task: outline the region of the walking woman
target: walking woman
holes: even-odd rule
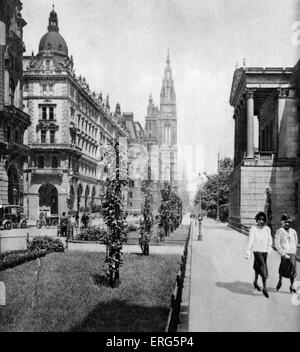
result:
[[[257,282],[259,274],[261,276],[263,285],[263,289],[262,291],[265,297],[270,298],[266,288],[266,281],[268,277],[267,259],[267,255],[271,252],[272,248],[272,240],[270,227],[266,226],[266,222],[267,218],[265,212],[259,212],[255,217],[256,225],[251,226],[249,234],[249,238],[248,243],[246,250],[246,259],[250,258],[251,250],[254,255],[254,261],[253,268],[255,272],[254,286],[259,292],[261,289]]]
[[[296,267],[296,255],[298,239],[296,231],[290,227],[290,218],[288,214],[283,214],[281,218],[281,223],[282,227],[277,230],[275,236],[275,246],[278,252],[281,256],[281,260],[279,268],[279,280],[276,287],[277,292],[281,288],[282,284],[282,277],[289,278],[290,280],[290,293],[297,293],[293,286],[295,277],[297,276]]]

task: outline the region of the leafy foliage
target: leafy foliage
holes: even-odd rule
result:
[[[29,251],[40,250],[44,250],[47,252],[64,252],[64,246],[61,240],[60,239],[56,239],[48,236],[45,236],[41,237],[34,237],[27,245],[27,247]]]
[[[170,232],[172,232],[178,228],[182,221],[182,201],[175,193],[168,182],[164,182],[161,191],[161,197],[162,201],[159,210],[159,225],[160,231],[162,230],[165,236],[169,236]]]
[[[105,264],[105,270],[111,287],[116,287],[119,283],[120,279],[119,274],[119,268],[122,264],[122,247],[127,238],[126,230],[127,226],[126,218],[127,214],[124,210],[122,198],[122,187],[128,183],[124,180],[120,180],[119,143],[116,141],[112,143],[116,159],[115,164],[115,177],[111,178],[107,178],[106,187],[106,192],[103,204],[103,215],[105,223],[108,229],[107,246],[107,250]]]
[[[2,271],[8,268],[12,268],[16,266],[35,259],[45,256],[48,252],[45,250],[40,249],[37,249],[33,250],[20,250],[5,252],[0,254],[0,271]]]
[[[107,231],[104,229],[102,229],[98,226],[93,226],[86,228],[82,227],[80,230],[80,233],[76,236],[76,240],[91,241],[99,241],[103,243],[106,243],[106,238],[107,240],[108,235]]]
[[[229,188],[229,183],[230,175],[233,170],[233,161],[230,157],[226,157],[220,160],[219,165],[219,169],[218,173],[213,175],[207,176],[207,179],[202,188],[197,191],[194,202],[195,205],[198,206],[201,198],[201,209],[207,210],[207,215],[211,217],[216,217],[217,211],[217,206],[219,201],[220,211],[220,219],[225,221],[228,216]]]
[[[152,232],[152,227],[154,223],[154,218],[152,208],[153,202],[152,195],[150,189],[150,182],[148,181],[144,181],[142,185],[142,190],[144,198],[143,202],[142,211],[142,218],[140,224],[140,233],[139,242],[142,252],[143,255],[149,255],[149,246],[151,238]]]

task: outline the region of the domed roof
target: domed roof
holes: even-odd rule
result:
[[[68,48],[66,43],[64,39],[60,34],[59,32],[55,31],[50,31],[44,35],[41,39],[39,45],[39,52],[41,52],[45,50],[54,52],[59,54],[68,56]]]
[[[45,34],[41,39],[39,45],[39,53],[40,53],[46,50],[47,51],[61,55],[68,56],[68,48],[66,43],[64,39],[60,34],[59,31],[58,22],[58,18],[56,13],[54,10],[54,6],[53,9],[50,14],[49,18],[48,33]]]

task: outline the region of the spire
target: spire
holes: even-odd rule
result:
[[[166,61],[168,68],[170,65],[170,60],[169,53],[169,49],[168,47],[167,54],[167,61]]]
[[[149,103],[150,104],[154,103],[153,102],[152,94],[150,92]]]
[[[58,23],[58,19],[57,14],[54,9],[54,5],[53,3],[52,8],[53,8],[51,12],[50,13],[49,20],[48,31],[59,31]]]
[[[110,110],[109,99],[109,95],[107,94],[106,102],[105,106],[108,111]]]

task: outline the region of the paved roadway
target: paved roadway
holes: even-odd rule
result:
[[[292,305],[292,296],[289,291],[289,281],[284,279],[282,289],[277,293],[275,289],[278,278],[277,272],[280,259],[278,254],[273,251],[268,258],[269,276],[267,283],[270,299],[265,298],[261,293],[254,293],[252,282],[254,278],[253,266],[253,255],[246,261],[244,254],[248,237],[231,229],[224,224],[205,219],[203,225],[203,241],[197,241],[197,227],[195,227],[192,244],[191,285],[189,313],[189,332],[211,331],[209,332],[225,331],[300,331],[300,264],[297,265],[299,286],[298,290],[299,296],[294,295],[294,299],[299,301],[299,305]]]

